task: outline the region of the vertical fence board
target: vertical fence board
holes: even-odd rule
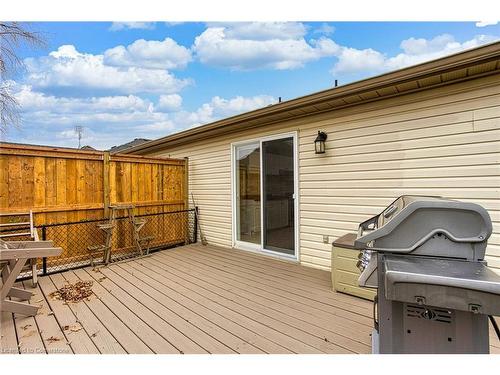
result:
[[[34,207],[44,207],[45,205],[45,159],[42,157],[35,157],[34,160]],[[46,222],[46,216],[43,212],[35,217],[35,223],[38,224],[41,222]],[[22,194],[22,188],[18,193]]]
[[[0,207],[9,207],[9,158],[4,155],[0,155]]]
[[[110,193],[110,180],[111,176],[110,163],[110,156],[109,152],[105,152],[103,156],[103,160],[102,179],[103,183],[102,190],[104,206],[104,211],[103,213],[105,218],[109,217]],[[96,197],[94,203],[98,202],[100,197]],[[99,180],[96,178],[94,182],[95,183]]]
[[[67,177],[66,170],[66,160],[61,158],[56,159],[56,206],[64,206],[67,202],[67,188],[66,181]],[[54,212],[54,218],[55,222],[67,222],[67,212],[62,211],[60,212]],[[68,247],[67,238],[67,230],[65,227],[61,236],[62,240],[60,245],[63,249]]]
[[[30,160],[30,158],[25,157],[20,159],[21,163],[21,182],[23,185],[22,189],[22,193],[21,206],[29,206],[34,204],[34,167],[33,160]]]
[[[57,204],[57,185],[56,187],[57,182],[56,159],[45,159],[45,174],[46,172],[45,181],[45,187],[46,199],[45,201],[47,206],[53,206]],[[30,206],[27,203],[26,206]]]
[[[140,167],[142,166],[138,164],[133,164],[132,163],[130,172],[131,196],[131,201],[134,202],[144,200],[141,195],[142,190],[143,192],[144,187],[139,177],[139,176],[141,172]],[[122,198],[125,200],[125,197]],[[137,213],[141,213],[140,211]]]
[[[22,190],[22,179],[20,163],[21,163],[21,158],[18,158],[9,163],[8,168],[8,174],[9,178],[8,185],[8,207],[18,207],[22,206],[21,201],[21,195],[19,194]]]
[[[116,176],[116,164],[118,163],[110,163],[109,166],[109,202],[116,202],[117,200]]]

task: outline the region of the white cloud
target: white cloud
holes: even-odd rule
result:
[[[221,26],[210,26],[203,33],[196,37],[192,48],[199,60],[205,64],[239,70],[248,70],[265,68],[282,70],[302,67],[306,63],[331,54],[331,47],[336,44],[329,39],[327,44],[323,37],[321,42],[313,40],[308,43],[304,38],[306,31],[305,26],[299,23],[246,23],[242,24],[229,24]]]
[[[174,111],[179,109],[182,105],[182,98],[180,95],[176,94],[171,94],[169,95],[160,95],[158,102],[158,105],[154,108],[161,111]]]
[[[376,71],[383,68],[385,61],[384,55],[379,52],[372,49],[365,49],[361,50],[353,48],[341,47],[336,54],[338,60],[334,67],[333,71],[336,73],[352,73],[364,71]]]
[[[24,125],[42,124],[55,129],[63,126],[77,123],[83,125],[88,124],[89,127],[95,126],[101,131],[105,132],[104,127],[109,126],[127,126],[147,122],[155,122],[162,121],[167,118],[166,114],[155,112],[153,102],[133,95],[123,96],[108,96],[84,98],[58,97],[38,92],[28,85],[16,85],[13,91],[22,111],[22,119]]]
[[[171,69],[184,68],[192,60],[190,50],[185,47],[178,44],[172,38],[166,38],[162,41],[148,41],[141,39],[135,41],[126,47],[120,45],[113,48],[109,49],[104,52],[104,64],[112,66],[135,67],[154,69]]]
[[[130,29],[145,29],[150,30],[155,28],[155,23],[153,22],[112,22],[111,26],[109,28],[110,31],[118,31]]]
[[[183,21],[167,21],[163,23],[165,24],[164,25],[168,27],[173,27],[187,23]]]
[[[351,73],[379,73],[385,71],[395,70],[408,66],[435,59],[451,54],[482,45],[499,39],[497,36],[479,35],[462,43],[455,40],[454,36],[447,34],[442,34],[431,39],[417,38],[410,38],[402,41],[400,45],[403,52],[393,56],[388,56],[378,51],[371,49],[365,49],[361,50],[347,47],[340,47],[335,55],[338,59],[332,70],[332,74]]]
[[[15,96],[23,111],[39,111],[37,110],[49,111],[53,113],[68,113],[81,112],[94,113],[98,111],[116,112],[147,111],[152,104],[148,101],[134,95],[122,96],[111,96],[84,98],[79,98],[57,97],[34,91],[31,86],[23,85],[18,88]]]
[[[453,36],[449,34],[443,34],[438,36],[437,36],[430,40],[422,38],[410,38],[402,41],[400,44],[401,49],[403,49],[404,53],[408,55],[421,55],[431,53],[439,52],[445,49],[450,47],[457,48],[460,44],[456,42]]]
[[[493,25],[497,25],[499,21],[498,20],[494,21],[492,20],[488,20],[490,21],[480,21],[475,23],[476,27],[484,27]]]
[[[320,34],[322,38],[306,40],[307,28],[302,23],[292,22],[265,23],[253,22],[251,23],[211,23],[203,33],[196,37],[192,49],[199,61],[209,65],[237,70],[272,69],[282,70],[299,68],[310,62],[325,57],[335,57],[337,60],[332,70],[332,74],[362,74],[367,75],[401,68],[437,58],[494,41],[500,38],[489,35],[478,35],[464,42],[457,41],[452,35],[444,34],[431,39],[417,38],[410,38],[401,42],[402,53],[390,56],[371,48],[361,49],[340,45],[325,35],[330,35],[335,31],[334,27],[326,23],[311,30],[312,34]],[[490,23],[482,22],[483,26]]]
[[[127,142],[134,138],[157,138],[176,131],[210,122],[250,110],[263,107],[276,102],[273,97],[265,95],[246,97],[239,96],[227,99],[217,96],[192,111],[182,110],[182,97],[176,94],[159,96],[157,106],[150,100],[133,95],[125,95],[82,98],[55,96],[36,91],[33,87],[9,81],[13,92],[21,107],[22,122],[20,131],[13,130],[6,135],[8,139],[19,142],[73,147],[77,145],[76,135],[73,130],[75,124],[85,127],[82,142],[101,149]],[[12,138],[12,131],[16,131],[16,136]]]
[[[106,65],[102,55],[97,55],[81,53],[72,45],[59,46],[58,51],[52,51],[49,56],[25,59],[27,70],[26,81],[38,88],[67,88],[105,90],[121,93],[133,94],[140,93],[171,93],[178,92],[191,81],[178,79],[166,70],[148,69],[140,67],[118,67]]]
[[[73,130],[65,130],[55,134],[55,137],[59,139],[74,139],[76,135],[75,131]],[[83,131],[87,129],[82,129],[82,138],[85,133]]]
[[[331,35],[335,32],[335,27],[327,23],[323,23],[322,25],[317,28],[316,27],[313,31],[314,34]]]
[[[149,136],[153,133],[160,133],[164,135],[177,129],[175,123],[169,120],[165,120],[167,121],[162,121],[145,124],[139,125],[134,127],[135,131],[143,132]]]
[[[477,47],[483,44],[491,42],[498,39],[498,37],[483,35],[478,35],[471,39],[461,43],[455,40],[454,36],[447,34],[443,34],[429,40],[421,38],[418,39],[412,38],[402,41],[400,45],[404,52],[395,56],[388,58],[385,63],[388,69],[397,69],[408,66],[435,59],[465,50]]]
[[[174,115],[174,121],[178,124],[183,124],[184,127],[192,127],[215,121],[219,119],[228,117],[267,106],[277,102],[272,96],[264,95],[258,95],[251,97],[245,97],[239,96],[229,99],[225,99],[218,96],[213,97],[210,101],[201,105],[197,110],[192,112],[182,111],[179,112]]]
[[[299,39],[304,37],[307,31],[306,26],[299,22],[236,22],[232,23],[213,23],[209,24],[209,27],[219,28],[221,27],[225,28],[227,38],[232,39],[255,40],[265,40],[276,39],[280,40]]]
[[[267,106],[276,102],[276,101],[272,96],[264,95],[257,95],[259,96],[247,97],[239,96],[229,99],[225,99],[218,96],[213,97],[209,104],[210,107],[213,108],[214,114],[218,117],[225,117],[232,116],[236,114],[246,112]]]

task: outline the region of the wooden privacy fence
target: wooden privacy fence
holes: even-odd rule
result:
[[[39,227],[43,225],[101,219],[109,217],[109,205],[134,204],[136,209],[135,215],[154,214],[186,210],[188,206],[187,159],[154,158],[138,156],[115,154],[99,151],[86,151],[74,149],[0,143],[0,212],[25,212],[33,209],[35,226]],[[182,224],[176,223],[179,228],[179,239],[185,238],[185,231]],[[83,233],[82,244],[86,241]],[[169,241],[173,240],[170,232]],[[61,257],[68,256],[63,253]]]

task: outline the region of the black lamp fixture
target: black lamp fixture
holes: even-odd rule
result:
[[[325,132],[319,131],[318,130],[318,134],[314,142],[315,146],[315,153],[317,154],[321,154],[325,153],[325,142],[327,138],[327,134]]]

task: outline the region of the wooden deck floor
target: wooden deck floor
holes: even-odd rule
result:
[[[240,251],[224,249],[210,246],[191,245],[155,253],[149,257],[96,269],[88,268],[71,271],[40,278],[31,302],[43,305],[36,317],[24,317],[1,313],[1,352],[6,353],[338,353],[370,353],[371,302],[331,291],[329,273]],[[93,280],[94,295],[84,302],[66,304],[49,296],[56,288],[78,280]],[[500,352],[499,347],[492,347],[492,352]]]

